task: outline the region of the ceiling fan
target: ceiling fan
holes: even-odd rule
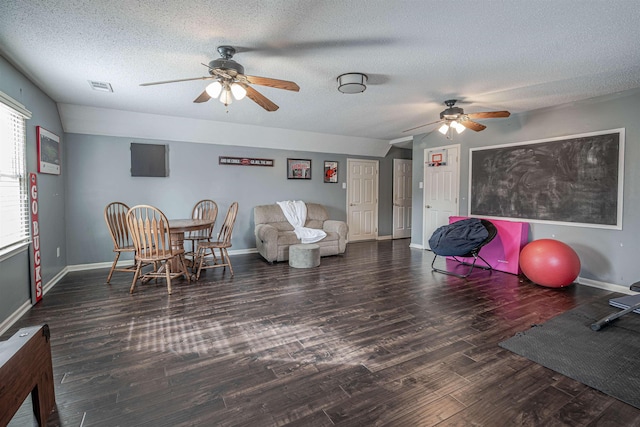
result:
[[[453,107],[458,100],[452,99],[444,102],[448,108],[444,110],[440,113],[440,120],[425,124],[402,131],[407,132],[426,126],[438,123],[443,123],[439,130],[442,134],[446,135],[450,140],[452,133],[453,128],[459,133],[463,132],[467,128],[477,132],[484,130],[486,126],[475,121],[472,119],[501,118],[505,118],[510,116],[510,111],[504,111],[482,112],[465,114],[463,109],[459,107]]]
[[[280,107],[254,89],[250,84],[265,86],[298,92],[300,88],[296,83],[289,81],[248,75],[244,74],[244,67],[232,59],[237,49],[227,45],[216,48],[222,58],[215,59],[206,64],[201,64],[208,68],[209,76],[154,82],[144,83],[139,86],[147,86],[170,83],[198,80],[215,80],[192,102],[199,103],[205,102],[212,98],[217,98],[226,106],[231,103],[234,99],[239,100],[248,97],[267,111],[275,111]]]

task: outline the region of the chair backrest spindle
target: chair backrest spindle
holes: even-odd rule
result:
[[[192,218],[197,219],[209,219],[214,221],[211,226],[203,230],[193,231],[186,234],[185,239],[192,239],[211,238],[218,212],[218,206],[213,200],[205,199],[196,203],[192,211]]]
[[[127,217],[128,224],[135,248],[139,255],[147,259],[155,257],[164,257],[173,255],[170,234],[170,230],[166,216],[158,209],[154,207],[146,205],[133,206],[128,212]]]
[[[128,227],[126,217],[129,207],[125,204],[121,202],[112,202],[105,207],[104,216],[106,222],[114,245],[114,249],[119,249],[133,246]]]
[[[237,216],[238,208],[238,202],[233,202],[230,206],[228,210],[223,224],[219,232],[218,237],[218,242],[230,243],[235,222]]]

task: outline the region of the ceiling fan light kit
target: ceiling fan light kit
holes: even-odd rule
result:
[[[447,121],[438,129],[441,134],[446,135],[447,139],[452,139],[453,133],[454,128],[457,134],[461,134],[466,128],[461,123],[456,120],[451,121]]]
[[[245,97],[247,92],[245,88],[241,85],[238,83],[233,83],[230,88],[234,98],[237,100],[241,100]]]
[[[367,74],[359,73],[346,73],[337,77],[338,85],[338,90],[342,93],[350,94],[361,93],[366,90],[366,85],[368,78]]]
[[[450,140],[452,137],[452,129],[455,129],[458,134],[462,133],[467,128],[477,132],[484,130],[486,126],[473,120],[474,119],[501,118],[505,118],[510,116],[510,111],[499,111],[472,113],[465,114],[463,109],[459,107],[454,107],[457,100],[453,99],[444,102],[448,108],[444,110],[440,113],[440,120],[421,125],[416,127],[405,130],[402,132],[409,132],[432,124],[443,123],[438,130]]]
[[[226,106],[232,103],[233,99],[238,100],[242,100],[246,96],[247,92],[243,86],[235,82],[229,85],[229,82],[221,82],[216,80],[205,88],[205,92],[212,98],[217,99]]]
[[[222,84],[218,81],[214,81],[214,82],[208,85],[205,90],[206,90],[207,94],[212,98],[218,98],[220,94],[222,91]]]

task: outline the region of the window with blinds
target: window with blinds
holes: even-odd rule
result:
[[[30,236],[29,225],[29,204],[25,156],[26,142],[25,121],[30,117],[30,113],[19,104],[6,95],[0,92],[0,254],[6,251],[13,246],[28,241]]]

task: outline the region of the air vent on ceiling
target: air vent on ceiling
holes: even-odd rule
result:
[[[106,92],[113,92],[113,90],[111,84],[106,82],[102,82],[89,80],[89,83],[93,90],[101,91]]]

